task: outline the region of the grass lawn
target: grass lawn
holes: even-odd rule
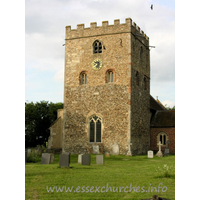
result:
[[[105,165],[96,165],[96,155],[91,155],[91,165],[89,166],[78,164],[78,155],[70,155],[70,168],[59,168],[59,155],[55,155],[55,161],[53,164],[45,165],[41,165],[40,162],[36,163],[26,163],[25,170],[25,198],[28,199],[80,199],[100,199],[104,200],[109,199],[135,199],[137,200],[151,198],[155,193],[159,196],[173,200],[175,199],[175,173],[174,169],[175,165],[175,156],[173,155],[161,158],[155,157],[151,159],[144,155],[142,156],[135,156],[129,157],[121,155],[116,156],[112,155],[109,157],[105,157]],[[169,176],[164,176],[162,172],[157,172],[158,167],[163,168],[165,164],[174,167]],[[64,191],[55,191],[60,187]],[[68,188],[73,190],[66,192]],[[52,192],[50,189],[51,186]]]

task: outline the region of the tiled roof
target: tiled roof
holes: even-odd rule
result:
[[[157,110],[166,110],[166,108],[161,104],[159,100],[157,102],[150,94],[150,109]]]
[[[175,110],[157,110],[153,118],[152,119],[151,123],[151,127],[175,127]]]

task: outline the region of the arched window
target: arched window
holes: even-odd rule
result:
[[[87,84],[87,73],[84,71],[80,73],[79,79],[79,83],[80,85]]]
[[[144,90],[147,90],[147,79],[148,78],[144,77]]]
[[[102,119],[99,117],[95,115],[89,118],[89,141],[92,142],[101,142],[101,138],[102,126]]]
[[[168,137],[167,133],[163,132],[160,132],[157,136],[157,143],[159,143],[159,141],[160,141],[162,145],[166,145],[167,143]]]
[[[139,74],[140,73],[136,72],[136,85],[139,86]]]
[[[102,53],[102,44],[99,40],[95,40],[97,41],[94,41],[93,46],[93,53]]]
[[[105,83],[109,83],[114,82],[114,70],[110,69],[108,71],[107,69],[105,76],[106,74],[105,79]]]

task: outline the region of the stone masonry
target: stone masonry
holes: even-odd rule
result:
[[[99,145],[99,149],[100,153],[111,152],[112,146],[116,143],[119,145],[120,153],[126,155],[129,148],[128,144],[132,144],[130,147],[132,155],[145,154],[149,148],[150,144],[150,111],[149,107],[150,89],[150,68],[149,39],[131,19],[127,18],[125,23],[121,24],[119,20],[114,20],[114,25],[108,25],[108,21],[103,21],[101,27],[94,22],[90,24],[90,28],[84,28],[84,24],[79,24],[75,30],[71,30],[71,26],[66,26],[65,53],[64,99],[63,118],[63,133],[62,148],[63,152],[69,152],[77,154],[86,153],[92,153],[93,149],[93,145]],[[90,142],[90,126],[89,119],[93,116],[101,117],[101,142]],[[102,53],[93,53],[93,45],[96,40],[100,41],[102,45]],[[105,79],[107,70],[112,70],[114,74],[114,82],[106,83]],[[102,68],[98,70],[92,69],[92,62],[96,59],[102,60]],[[80,75],[83,71],[87,76],[87,84],[80,85]]]
[[[63,109],[58,109],[57,112],[57,117],[56,121],[53,122],[53,124],[51,124],[50,129],[50,137],[48,139],[48,149],[56,150],[58,149],[62,149],[62,141],[63,125]]]

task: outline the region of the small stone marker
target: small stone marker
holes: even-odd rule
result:
[[[83,156],[82,154],[82,165],[90,165],[90,155],[88,155],[84,154]]]
[[[104,155],[96,155],[96,164],[104,165]]]
[[[51,156],[51,154],[47,153],[42,153],[41,164],[50,164]]]
[[[99,154],[99,145],[93,145],[93,154]]]
[[[148,158],[153,158],[154,157],[153,152],[154,151],[150,150],[148,152]]]
[[[50,163],[54,163],[54,153],[50,153],[51,155]]]
[[[109,152],[105,152],[105,156],[108,157],[110,157],[110,153]]]
[[[159,148],[159,150],[156,155],[156,156],[161,157],[163,157],[162,150],[161,152],[161,147],[162,145],[160,140],[158,144],[157,144]]]
[[[112,154],[115,155],[119,155],[119,145],[117,143],[113,143],[115,144],[112,146]]]
[[[59,167],[69,167],[70,161],[70,153],[64,153],[60,155],[59,158]]]
[[[167,147],[165,149],[164,155],[169,155],[170,154],[169,143],[170,143],[168,139],[167,141],[166,144],[167,142]]]
[[[82,155],[84,154],[79,154],[78,157],[78,163],[81,164],[82,162]]]

